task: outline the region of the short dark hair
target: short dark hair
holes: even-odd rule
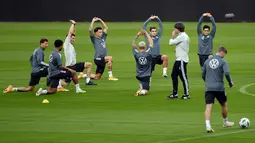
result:
[[[74,36],[75,38],[76,35],[72,33],[71,36],[71,37]],[[66,38],[68,35],[67,33]]]
[[[227,49],[225,47],[221,46],[220,46],[218,50],[218,52],[225,52],[223,53],[227,54]]]
[[[158,29],[156,27],[152,26],[151,28],[150,26],[150,31],[153,29]]]
[[[102,28],[101,27],[97,27],[94,29],[94,33],[99,32],[97,31],[102,30]]]
[[[185,31],[185,27],[183,23],[179,22],[175,24],[174,27],[175,28],[179,30],[180,32],[184,32]]]
[[[48,42],[48,39],[47,38],[43,38],[40,40],[40,44],[45,43],[43,42]]]
[[[203,31],[205,29],[209,29],[210,31],[210,26],[206,25],[204,25],[203,27]]]
[[[63,45],[63,41],[59,39],[57,39],[56,41],[55,39],[54,46],[57,47],[55,48],[60,47]]]

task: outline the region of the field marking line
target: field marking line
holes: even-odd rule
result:
[[[245,94],[252,96],[254,96],[255,98],[255,94],[250,93],[246,91],[246,88],[251,87],[249,86],[255,85],[255,83],[250,83],[252,84],[248,84],[243,86],[238,90],[242,93]]]
[[[217,134],[211,133],[213,135],[206,135],[195,137],[184,138],[172,140],[167,141],[155,142],[158,143],[167,143],[178,142],[192,140],[200,139],[205,138],[214,137],[226,135],[235,134],[239,133],[248,132],[255,131],[255,129],[244,129],[242,130],[233,132],[229,132]]]

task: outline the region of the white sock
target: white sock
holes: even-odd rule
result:
[[[207,130],[209,128],[211,128],[210,121],[211,120],[208,120],[204,121],[206,122],[206,126]]]
[[[223,118],[224,125],[228,120],[228,118]]]
[[[76,86],[76,89],[80,89],[80,88],[79,84],[74,85]]]
[[[59,84],[57,88],[62,88],[62,84],[61,80],[59,80]]]
[[[90,78],[88,78],[90,77],[86,78],[86,83],[89,83],[90,82]]]
[[[167,74],[167,68],[163,68],[163,73],[164,75]]]
[[[87,76],[87,74],[85,74],[81,77],[86,78]]]
[[[113,75],[112,71],[108,71],[109,77],[112,77]]]
[[[141,93],[143,95],[145,95],[146,91],[145,93],[145,90],[141,90],[140,94]]]
[[[13,88],[12,91],[18,91],[18,88]]]
[[[47,94],[47,90],[42,90],[42,94]]]

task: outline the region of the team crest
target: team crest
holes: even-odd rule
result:
[[[209,64],[210,68],[215,69],[219,66],[219,62],[218,59],[214,59],[210,60]]]
[[[147,64],[147,59],[144,57],[139,57],[139,59],[138,59],[140,64],[143,65]]]

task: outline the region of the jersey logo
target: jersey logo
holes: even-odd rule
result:
[[[138,59],[140,64],[143,65],[147,64],[147,59],[144,57],[139,57],[139,59]]]
[[[100,44],[103,46],[101,47],[106,48],[106,45],[104,41],[103,43]]]
[[[202,40],[207,39],[211,36],[209,35],[207,36],[202,36],[201,38]]]
[[[210,60],[209,64],[210,68],[215,69],[219,66],[219,61],[217,59],[214,59]]]

